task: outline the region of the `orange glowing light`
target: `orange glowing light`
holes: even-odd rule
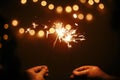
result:
[[[41,2],[41,6],[46,6],[47,4],[48,3],[44,0]]]
[[[54,5],[53,4],[49,4],[48,6],[49,10],[53,10],[54,9]]]
[[[99,9],[103,10],[104,8],[104,4],[102,3],[100,3],[98,7],[99,7]]]
[[[69,24],[68,24],[64,27],[68,30],[69,30],[73,27]]]
[[[77,19],[76,18],[78,17],[77,14],[73,14],[73,18]]]
[[[80,0],[81,3],[86,3],[86,0]]]
[[[12,26],[16,27],[17,25],[18,27],[18,19],[17,21],[16,19],[12,21]]]
[[[4,40],[8,40],[8,35],[6,34],[4,34],[3,37]]]
[[[49,30],[50,34],[51,34],[55,33],[55,29],[54,28],[50,28]]]
[[[88,4],[90,5],[93,5],[94,3],[94,1],[92,0],[88,0]]]
[[[20,28],[19,31],[20,34],[22,34],[26,31],[25,30],[24,28]]]
[[[38,33],[38,37],[43,37],[45,34],[43,30],[40,30]]]
[[[84,19],[84,15],[81,13],[79,14],[78,15],[78,19],[83,20]]]
[[[63,9],[63,7],[62,6],[58,6],[56,9],[57,14],[58,13],[62,13]]]
[[[30,30],[29,33],[32,37],[33,36],[35,35],[35,30]]]
[[[74,6],[73,4],[73,9],[74,11],[78,11],[79,9],[79,7],[76,3]]]
[[[93,19],[93,15],[89,13],[86,15],[86,20],[89,21],[91,21]]]
[[[101,1],[99,0],[94,0],[95,3],[99,3]]]
[[[67,14],[68,13],[71,13],[72,11],[72,10],[71,6],[66,6],[65,10]]]
[[[38,0],[33,0],[34,3],[38,2]]]
[[[4,24],[4,29],[8,29],[9,25],[8,24]]]
[[[21,0],[21,4],[26,4],[27,2],[27,0]]]

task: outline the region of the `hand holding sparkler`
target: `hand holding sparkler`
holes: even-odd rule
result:
[[[47,76],[48,76],[48,70],[47,66],[37,66],[26,70],[27,73],[30,79],[31,80],[45,80],[44,77]]]
[[[74,73],[69,77],[71,78],[75,78],[75,76],[85,76],[91,78],[101,78],[107,80],[120,80],[115,77],[109,75],[102,70],[97,66],[83,66],[75,69],[74,69],[72,73]]]

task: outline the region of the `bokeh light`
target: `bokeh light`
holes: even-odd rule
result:
[[[86,20],[89,21],[93,20],[93,15],[89,13],[86,15]]]
[[[33,0],[34,3],[38,2],[38,0]]]
[[[27,2],[27,0],[21,0],[21,4],[26,4]]]
[[[84,14],[80,13],[78,15],[78,19],[83,20],[84,18]]]
[[[54,4],[49,4],[48,7],[49,10],[53,10],[54,8]]]
[[[42,1],[41,2],[41,6],[46,6],[47,4],[48,3],[44,0]]]
[[[104,8],[104,4],[102,3],[100,3],[98,7],[99,7],[99,9],[103,10]]]
[[[101,1],[99,0],[94,0],[95,3],[99,3]]]
[[[73,16],[73,18],[77,19],[76,18],[78,17],[77,14],[74,13]]]
[[[44,37],[45,33],[43,30],[39,30],[41,31],[38,31],[38,37]]]
[[[33,36],[35,35],[35,30],[30,30],[29,33],[32,37]]]
[[[3,37],[4,40],[8,40],[8,35],[6,34],[4,34]]]
[[[73,5],[73,10],[76,11],[80,10],[79,9],[79,6],[76,4]]]
[[[24,34],[25,30],[24,28],[20,28],[19,31],[20,34]]]
[[[8,29],[9,25],[8,24],[4,24],[4,29]]]
[[[18,20],[14,19],[13,21],[12,19],[12,26],[16,27],[17,25],[18,27]]]
[[[90,5],[93,5],[94,3],[94,1],[92,0],[88,0],[88,4]]]
[[[69,30],[73,27],[69,24],[68,24],[64,27],[68,30]]]
[[[62,13],[63,11],[63,7],[62,6],[58,6],[56,9],[57,14],[58,13]]]
[[[71,13],[72,11],[72,10],[71,6],[66,6],[65,10],[67,14],[68,13]]]
[[[50,35],[51,34],[55,33],[55,29],[54,28],[50,28],[49,31]]]
[[[86,0],[80,0],[81,3],[86,3]]]

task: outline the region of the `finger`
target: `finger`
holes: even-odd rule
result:
[[[26,70],[26,72],[31,73],[35,73],[39,70],[41,70],[42,66],[35,66],[37,67],[33,67],[31,68]]]
[[[73,73],[73,75],[78,76],[87,75],[89,71],[89,69],[85,69],[87,70],[78,71],[74,70]]]
[[[92,66],[82,66],[80,67],[75,69],[75,71],[80,71],[85,70],[90,68]]]
[[[46,73],[48,73],[48,69],[47,66],[42,66],[42,68],[40,72],[37,74],[44,76],[45,76]]]

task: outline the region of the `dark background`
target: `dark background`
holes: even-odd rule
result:
[[[10,69],[8,71],[15,73],[14,71],[18,72],[22,72],[28,68],[39,65],[47,65],[49,68],[49,79],[52,80],[69,80],[69,77],[73,69],[85,65],[96,65],[100,67],[106,72],[112,75],[119,75],[120,73],[120,66],[119,61],[120,53],[119,49],[120,43],[119,44],[120,39],[119,34],[119,21],[120,17],[119,8],[120,8],[118,0],[106,0],[100,1],[105,4],[105,9],[103,12],[99,12],[96,8],[95,6],[92,8],[88,8],[84,6],[81,6],[81,12],[82,10],[84,14],[89,12],[93,14],[95,16],[92,22],[87,22],[86,20],[78,21],[80,22],[77,21],[80,26],[78,30],[82,33],[84,33],[86,40],[77,44],[73,44],[73,47],[69,49],[64,43],[59,43],[53,48],[52,46],[53,38],[44,39],[40,39],[33,37],[29,37],[28,35],[20,36],[17,31],[22,26],[30,26],[32,23],[34,21],[38,23],[47,24],[48,20],[55,21],[53,20],[58,20],[65,21],[72,24],[75,22],[68,14],[64,13],[60,15],[57,14],[53,11],[47,11],[47,9],[42,7],[40,7],[40,3],[33,3],[33,2],[29,0],[27,4],[23,5],[21,4],[19,0],[0,0],[0,17],[5,20],[10,24],[12,20],[12,19],[16,19],[21,22],[19,22],[19,26],[14,28],[12,26],[9,30],[8,34],[10,35],[14,35],[14,37],[9,42],[8,46],[1,50],[2,57],[4,56],[1,61],[1,64],[5,65]],[[61,5],[65,6],[69,4],[70,5],[77,2],[76,0],[75,1],[71,1],[65,0],[67,1],[55,0],[49,0],[52,2],[57,5]],[[6,31],[2,29],[0,25],[1,31],[5,32]],[[78,5],[82,5],[84,4],[80,4]],[[10,46],[13,45],[13,47]],[[7,22],[2,22],[5,23]]]

